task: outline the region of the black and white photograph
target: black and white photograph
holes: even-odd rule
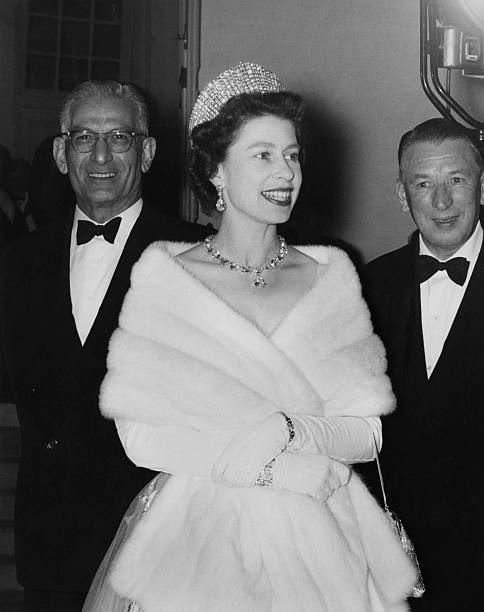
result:
[[[0,0],[0,593],[0,612],[484,612],[484,1],[475,0]]]

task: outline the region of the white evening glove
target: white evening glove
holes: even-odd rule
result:
[[[282,413],[278,412],[270,415],[262,420],[248,426],[237,433],[225,449],[215,461],[212,470],[212,479],[216,482],[229,486],[252,486],[255,482],[259,473],[267,464],[284,450],[289,440],[289,432],[286,420]]]
[[[325,502],[335,490],[348,483],[351,471],[345,464],[321,454],[303,454],[288,452],[284,452],[277,457],[272,468],[272,487],[280,488],[307,495]]]
[[[290,418],[294,424],[295,437],[287,449],[293,452],[312,453],[320,453],[348,463],[364,462],[373,460],[375,456],[374,438],[381,449],[381,422],[379,417],[363,417],[345,416],[323,417],[310,415],[290,414]]]

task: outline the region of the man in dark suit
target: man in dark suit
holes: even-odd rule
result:
[[[24,586],[26,603],[30,611],[80,611],[88,587],[132,498],[153,477],[153,472],[135,467],[125,456],[113,423],[102,418],[98,408],[99,389],[106,370],[105,363],[110,336],[116,327],[121,306],[129,284],[131,268],[147,245],[159,239],[196,241],[207,234],[202,227],[165,218],[142,203],[141,194],[141,174],[148,171],[155,152],[156,141],[148,135],[148,116],[144,99],[134,85],[111,82],[86,82],[77,87],[66,99],[61,113],[61,133],[54,141],[54,156],[59,170],[69,176],[78,204],[68,217],[12,245],[4,257],[0,281],[0,344],[21,426],[22,454],[16,497],[16,553],[18,581]]]
[[[483,476],[484,434],[484,269],[483,231],[478,217],[483,200],[483,161],[467,130],[445,119],[432,119],[417,126],[402,137],[399,150],[400,175],[397,184],[397,193],[402,209],[410,213],[418,229],[407,245],[368,264],[362,278],[376,328],[387,348],[390,375],[397,400],[396,412],[383,420],[382,468],[390,506],[400,516],[415,545],[427,591],[421,600],[411,600],[412,610],[431,612],[484,611],[484,480]],[[367,466],[363,470],[377,495],[379,487]]]

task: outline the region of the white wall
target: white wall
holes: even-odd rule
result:
[[[323,232],[349,242],[367,260],[404,243],[413,227],[411,219],[400,211],[393,191],[397,172],[396,151],[401,134],[421,121],[439,115],[421,89],[419,79],[419,0],[384,1],[379,0],[232,0],[202,0],[200,87],[228,66],[243,60],[256,61],[276,71],[288,87],[302,94],[315,116],[323,140],[328,132],[329,158],[310,159],[313,174],[312,197],[322,212]],[[337,164],[331,156],[340,158]]]

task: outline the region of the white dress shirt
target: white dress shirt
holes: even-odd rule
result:
[[[113,245],[105,240],[103,236],[95,236],[87,243],[78,246],[76,238],[77,228],[79,220],[93,221],[76,205],[70,243],[70,289],[73,315],[80,340],[84,344],[101,305],[128,238],[142,208],[142,200],[140,199],[130,207],[114,217],[121,217],[121,222]]]
[[[421,314],[423,337],[427,374],[429,378],[436,365],[441,353],[446,339],[464,295],[480,251],[483,239],[483,231],[480,223],[478,223],[472,235],[466,242],[451,258],[464,257],[470,262],[466,280],[462,287],[450,279],[446,271],[439,271],[426,281],[420,284]],[[420,254],[435,257],[428,249],[420,236]]]

